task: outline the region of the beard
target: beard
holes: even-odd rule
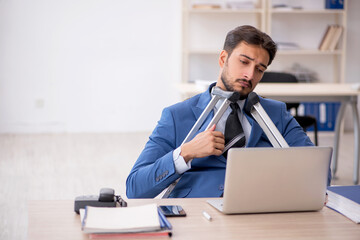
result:
[[[230,91],[234,92],[235,91],[232,84],[230,84],[227,78],[224,73],[224,70],[221,75],[221,80],[224,86],[226,91]]]
[[[236,92],[235,91],[234,84],[232,84],[229,80],[227,76],[227,68],[224,68],[221,75],[221,80],[224,86],[226,91]],[[252,87],[252,82],[245,79],[237,79],[233,82],[239,82],[243,81],[248,83],[250,86],[251,89]],[[248,94],[244,94],[244,92],[240,91],[236,91],[240,93],[240,99],[246,99]]]

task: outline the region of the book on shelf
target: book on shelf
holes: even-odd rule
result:
[[[226,3],[226,7],[229,9],[239,10],[242,9],[256,9],[255,2],[251,0],[249,1],[227,1]]]
[[[328,201],[326,204],[326,206],[338,212],[347,217],[356,223],[360,223],[360,185],[354,185],[352,186],[334,186],[328,187],[327,191],[328,195]]]
[[[276,44],[278,48],[278,50],[297,50],[301,49],[299,45],[297,43],[291,42],[276,42]]]
[[[329,41],[329,36],[330,32],[329,34],[331,28],[330,25],[328,25],[323,36],[319,45],[319,50],[323,51],[324,49],[325,51],[325,45],[328,43],[325,43],[325,41]]]
[[[193,4],[192,7],[194,9],[206,10],[217,9],[221,9],[221,5],[217,4],[213,4],[201,3],[196,3],[198,4]]]
[[[82,228],[83,232],[89,234],[89,238],[96,239],[104,238],[107,239],[111,239],[133,237],[139,238],[142,237],[169,237],[172,233],[172,227],[171,225],[163,214],[158,208],[156,204],[149,204],[135,207],[118,208],[92,207],[87,206],[83,213],[79,213],[82,215]]]
[[[328,25],[325,32],[319,45],[319,50],[322,51],[333,51],[335,50],[337,45],[340,40],[341,35],[343,31],[343,27],[339,25],[334,25],[336,24],[332,25]]]
[[[341,35],[343,31],[343,27],[338,25],[334,25],[333,28],[335,28],[335,30],[332,40],[329,45],[329,50],[332,51],[336,49],[336,45],[337,46],[340,39]]]
[[[304,8],[300,5],[296,6],[292,6],[287,4],[279,3],[281,4],[273,4],[272,8],[274,9],[287,11],[290,10],[301,10]]]

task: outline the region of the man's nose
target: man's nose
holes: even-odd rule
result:
[[[248,80],[254,79],[253,78],[255,70],[253,67],[248,67],[245,72],[244,74],[244,78]]]

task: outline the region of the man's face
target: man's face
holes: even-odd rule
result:
[[[240,93],[242,99],[246,98],[249,93],[253,90],[261,79],[269,61],[269,55],[267,51],[260,46],[256,45],[250,45],[243,41],[234,49],[230,56],[228,54],[224,49],[220,55],[219,62],[221,69],[221,76],[218,80],[216,85],[222,89],[228,91],[236,91]]]

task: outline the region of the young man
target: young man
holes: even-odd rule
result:
[[[242,110],[246,102],[247,95],[252,92],[261,79],[264,72],[274,59],[276,52],[276,45],[269,36],[253,27],[249,26],[240,26],[231,31],[227,35],[224,46],[219,57],[220,72],[216,84],[212,84],[208,90],[187,100],[164,109],[161,118],[130,173],[126,183],[127,198],[151,198],[155,197],[181,176],[181,178],[169,197],[217,197],[222,196],[225,176],[226,160],[223,154],[225,143],[224,135],[227,118],[236,111],[242,127],[244,137],[242,145],[246,147],[270,147],[272,146],[259,124]],[[214,114],[210,114],[196,136],[191,140],[179,147],[211,99],[211,90],[215,85],[226,91],[235,91],[240,93],[241,97],[235,110],[232,106],[228,108],[216,126],[204,131]],[[268,99],[260,98],[260,103],[290,146],[314,146],[310,140],[296,121],[287,111],[284,103]],[[220,107],[218,103],[214,110],[215,112]]]

